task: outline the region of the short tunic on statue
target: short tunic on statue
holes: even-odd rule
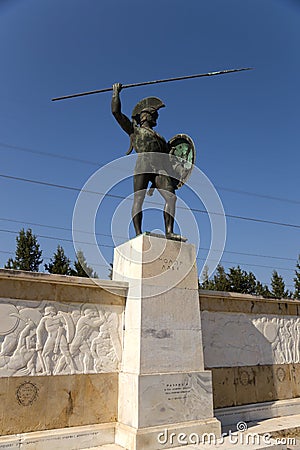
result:
[[[136,175],[143,174],[144,176],[148,175],[153,187],[170,191],[174,191],[174,184],[169,174],[171,170],[169,159],[167,156],[160,156],[163,154],[169,155],[169,147],[165,139],[153,130],[145,127],[135,127],[132,137],[132,145],[138,155],[134,173]]]

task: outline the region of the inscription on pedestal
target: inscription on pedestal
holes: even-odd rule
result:
[[[165,388],[164,387],[165,396],[166,394],[168,400],[179,400],[186,399],[188,394],[191,390],[191,386],[188,382],[185,382],[181,383],[177,383],[167,384]]]
[[[183,263],[181,260],[177,260],[177,258],[174,262],[172,259],[168,258],[159,257],[158,259],[161,263],[162,264],[161,269],[164,270],[170,270],[168,269],[179,271]]]
[[[150,375],[145,375],[140,378],[139,382],[143,408],[140,412],[139,423],[141,427],[152,426],[169,423],[175,423],[184,422],[192,420],[200,420],[212,417],[212,401],[211,374],[207,372],[192,372],[188,373],[174,373]],[[131,377],[127,377],[122,380],[121,387],[128,389],[128,382]],[[124,416],[126,417],[129,409],[125,409]]]

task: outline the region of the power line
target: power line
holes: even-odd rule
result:
[[[0,173],[0,177],[7,179],[18,181],[25,182],[52,187],[63,189],[71,190],[72,191],[89,193],[99,195],[105,195],[105,196],[124,200],[129,200],[128,198],[119,195],[107,193],[105,194],[101,192],[86,190],[70,186],[63,185],[59,184],[46,182],[18,177],[1,174]],[[293,228],[300,229],[300,225],[281,222],[263,219],[249,217],[230,214],[225,213],[225,217],[233,219],[255,222]],[[182,209],[206,214],[219,215],[223,214],[199,209],[195,208],[189,208],[178,206],[178,209]],[[161,203],[152,202],[148,200],[148,203],[154,204],[156,205]]]
[[[240,252],[225,250],[224,249],[224,253],[228,253],[233,254],[245,256],[251,256],[263,258],[274,259],[290,261],[296,262],[296,258],[291,258],[275,256],[268,255],[264,255]],[[210,249],[206,249],[204,250],[208,250]],[[218,251],[220,250],[215,250]]]
[[[65,160],[70,161],[78,162],[95,166],[99,167],[103,164],[92,161],[71,157],[66,156],[48,152],[44,152],[24,147],[23,147],[7,144],[0,142],[0,146],[2,147],[6,147],[11,149],[28,153],[35,154],[41,156],[56,158]]]
[[[105,264],[97,264],[89,263],[93,266],[101,267],[110,268],[110,264],[109,263]],[[45,260],[49,261],[54,258],[53,257],[53,256],[51,257],[42,255],[43,262]],[[6,254],[15,255],[15,252],[12,252],[0,250],[0,253]]]
[[[16,253],[14,252],[8,251],[0,250],[0,253],[13,255]]]
[[[109,263],[105,264],[91,263],[93,262],[89,263],[92,267],[100,267],[111,268]],[[0,253],[13,255],[16,253],[7,251],[0,250]],[[49,260],[53,258],[54,257],[44,256],[42,255],[43,260]],[[290,287],[293,288],[294,286],[290,284],[285,284],[286,287]],[[195,258],[198,260],[206,260],[203,258]],[[270,268],[272,267],[266,266],[260,266],[262,267],[266,267]],[[264,284],[268,284],[268,282],[261,282]],[[282,267],[282,270],[290,270],[288,269],[283,269]],[[243,263],[241,264],[246,265],[248,264],[243,264]],[[225,262],[224,260],[223,262]],[[231,263],[233,263],[232,261]],[[276,269],[275,267],[274,269]],[[277,269],[279,269],[278,267]]]
[[[289,268],[277,267],[270,266],[264,265],[240,262],[233,261],[229,261],[221,260],[222,263],[230,264],[234,264],[242,266],[254,267],[267,268],[277,270],[293,271],[294,269]],[[203,258],[195,258],[198,260],[206,260]],[[213,259],[212,261],[214,261]]]
[[[89,263],[92,267],[101,267],[110,268],[110,264],[109,263],[105,264],[91,263],[93,262]],[[273,268],[269,266],[262,266],[254,264],[251,265],[243,263],[237,263],[239,264],[249,266],[256,266],[260,267]],[[0,253],[4,254],[15,255],[15,252],[6,251],[0,250]],[[44,256],[42,254],[43,260],[50,260],[54,257]],[[290,271],[291,269],[282,268],[278,268],[274,267],[273,269],[284,270],[288,270]],[[291,287],[293,288],[294,286],[289,284],[285,284],[286,287]],[[198,260],[205,261],[205,258],[195,258]],[[235,263],[233,262],[227,261],[223,261],[221,262],[230,263]],[[268,284],[268,282],[261,282],[264,284]]]
[[[220,186],[216,186],[215,185],[216,189],[229,192],[240,194],[242,195],[253,196],[261,198],[267,199],[284,202],[285,203],[300,204],[300,201],[298,200],[289,199],[280,197],[273,196],[265,194],[260,194],[247,191],[239,190]]]
[[[276,259],[284,261],[291,261],[295,262],[297,258],[290,258],[271,255],[261,255],[257,253],[238,252],[229,250],[223,250],[223,253],[229,253],[234,255],[249,256],[254,256],[258,258]],[[39,223],[33,222],[28,222],[23,220],[7,219],[0,216],[0,221],[10,222],[17,223],[46,228],[65,231],[71,232],[70,228],[65,227],[61,227],[53,225],[47,225]],[[112,238],[112,234],[104,233],[93,233],[88,231],[78,230],[74,230],[84,234],[99,236],[103,236],[107,237]],[[128,239],[128,236],[120,236],[114,235],[113,237],[121,239]],[[211,250],[207,247],[200,247],[199,251],[200,250],[204,250],[206,251]],[[220,252],[220,248],[212,251]]]
[[[56,237],[48,236],[37,234],[36,233],[36,237],[47,239],[60,241],[73,243],[73,240],[71,239]],[[13,234],[17,234],[20,232],[18,231],[8,230],[4,229],[0,229],[0,232]],[[77,241],[75,242],[79,244],[90,245],[94,245],[94,243],[90,242]],[[110,248],[114,248],[114,246],[105,244],[99,244],[99,246]]]
[[[263,258],[291,261],[295,262],[297,258],[292,258],[282,257],[270,255],[263,255],[254,253],[240,252],[227,250],[223,250],[224,253],[228,253],[233,254],[245,256],[251,256]],[[32,226],[42,227],[52,229],[56,229],[71,232],[70,228],[57,226],[41,224],[39,223],[10,219],[0,217],[0,221],[13,222],[13,223],[26,224]],[[97,236],[102,237],[102,236],[112,238],[111,234],[102,233],[98,232],[94,233],[86,231],[80,230],[73,230],[81,233],[89,235],[93,235]],[[127,240],[129,236],[114,235],[113,237]],[[200,250],[206,251],[210,250],[209,248],[201,247]],[[221,250],[216,248],[215,252],[219,252]]]
[[[58,226],[48,225],[38,223],[30,222],[22,220],[10,219],[0,217],[0,221],[13,222],[13,223],[26,224],[32,226],[42,227],[45,228],[54,229],[71,232],[70,228]],[[94,235],[98,236],[112,237],[111,234],[101,233],[98,232]],[[82,230],[73,230],[84,234],[93,235],[95,234],[94,233]],[[114,235],[115,238],[128,239],[128,237],[124,236]]]
[[[264,265],[254,264],[243,263],[239,263],[232,261],[221,261],[228,264],[234,264],[243,265],[251,267],[259,267],[273,269],[283,270],[290,271],[294,271],[294,269],[288,268],[276,267]],[[48,236],[36,234],[36,236],[40,238],[54,240],[73,243],[72,239],[63,238]],[[18,234],[19,232],[11,230],[1,229],[0,228],[0,232],[14,234]],[[112,245],[98,243],[99,247],[109,248],[113,249],[116,248]],[[78,244],[91,245],[95,245],[94,243],[90,242],[77,241]],[[195,258],[198,260],[205,260],[205,258]]]
[[[31,149],[30,148],[17,146],[0,142],[0,146],[9,148],[15,150],[48,157],[61,159],[64,160],[78,162],[98,167],[102,167],[102,163],[88,160],[71,157],[53,153],[40,151]],[[291,199],[263,194],[240,190],[235,189],[221,186],[214,186],[219,190],[230,192],[242,195],[252,196],[260,198],[268,199],[282,202],[296,204],[300,204],[300,201],[298,200]]]

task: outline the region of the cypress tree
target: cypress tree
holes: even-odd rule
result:
[[[70,259],[66,256],[63,248],[59,245],[58,245],[56,253],[53,254],[55,255],[51,259],[49,264],[45,264],[44,266],[47,271],[52,274],[70,275],[72,274],[71,263]]]
[[[296,265],[294,281],[294,292],[293,297],[296,299],[300,299],[300,254],[298,257],[298,260]]]
[[[72,270],[72,275],[76,276],[98,278],[98,276],[96,272],[94,272],[93,268],[87,265],[86,259],[82,251],[80,249],[76,254],[76,260],[74,263],[75,270]]]
[[[16,239],[16,250],[14,259],[9,258],[4,268],[36,272],[38,272],[40,264],[44,261],[41,258],[42,254],[42,250],[40,250],[40,245],[38,244],[36,236],[32,232],[30,228],[25,231],[23,227],[19,233]]]
[[[285,290],[285,284],[283,279],[282,276],[281,277],[275,269],[272,274],[271,285],[272,289],[271,293],[273,298],[279,299],[284,298],[288,296],[288,292],[286,291]]]

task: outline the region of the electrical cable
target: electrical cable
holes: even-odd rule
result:
[[[99,192],[81,189],[79,188],[54,183],[46,182],[18,177],[1,174],[0,173],[0,177],[7,179],[36,184],[63,189],[71,190],[72,191],[89,193],[99,195],[105,195],[105,196],[124,200],[128,200],[128,198],[123,196],[107,193],[106,194]],[[300,225],[263,219],[229,214],[225,213],[224,215],[228,218],[241,220],[274,225],[293,228],[300,229]],[[210,211],[203,210],[196,208],[189,208],[178,206],[178,209],[182,209],[206,214],[219,215],[223,214]],[[152,202],[148,201],[148,203],[158,205],[156,204],[161,204],[157,202]]]

